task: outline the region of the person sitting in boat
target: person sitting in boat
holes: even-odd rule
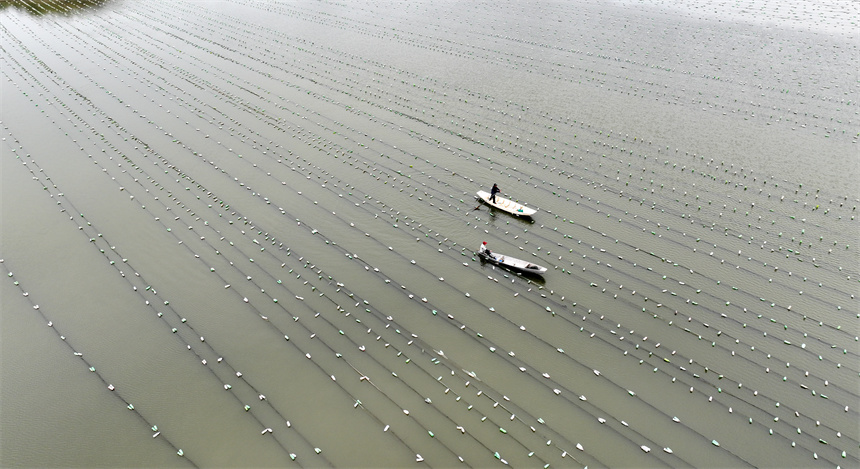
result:
[[[500,190],[497,185],[498,184],[494,184],[491,190],[491,194],[489,199],[492,203],[496,203],[496,194],[500,192]]]
[[[485,240],[480,247],[479,250],[479,254],[484,254],[490,257],[493,257],[492,253],[489,248],[486,247],[487,243]]]

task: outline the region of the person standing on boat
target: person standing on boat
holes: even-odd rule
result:
[[[496,203],[496,197],[495,199],[496,194],[500,192],[500,190],[497,185],[498,184],[494,184],[491,190],[491,194],[489,200],[494,203]]]

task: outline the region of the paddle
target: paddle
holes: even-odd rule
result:
[[[476,198],[478,201],[478,205],[474,208],[468,211],[467,214],[467,215],[473,211],[478,209],[480,208],[482,204],[481,205],[481,200],[476,197]]]

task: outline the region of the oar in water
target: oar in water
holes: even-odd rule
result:
[[[470,212],[476,210],[480,208],[482,204],[480,199],[478,199],[478,205],[474,208],[467,212],[467,214],[472,213]],[[477,197],[476,198],[477,200]]]

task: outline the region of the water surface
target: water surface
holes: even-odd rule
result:
[[[849,467],[858,465],[858,242],[857,5],[852,2],[577,1],[540,3],[149,1],[5,2],[0,12],[2,43],[2,430],[0,464],[10,467],[110,466],[487,467],[495,465],[577,467]],[[493,250],[547,266],[544,278],[525,277],[480,262],[473,252],[485,240]],[[526,221],[483,206],[473,196],[495,183],[507,196],[540,210]]]

